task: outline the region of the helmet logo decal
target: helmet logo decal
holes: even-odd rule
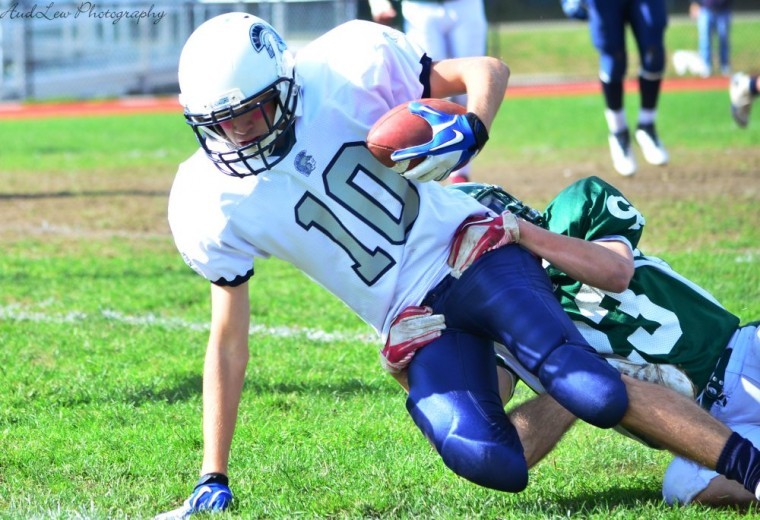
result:
[[[280,36],[272,27],[262,23],[254,23],[250,29],[250,38],[253,48],[259,54],[262,50],[266,50],[270,58],[275,58],[275,53],[273,44],[277,45],[278,50],[283,51],[287,49],[287,46]]]
[[[308,177],[313,171],[316,167],[316,162],[314,158],[305,151],[307,150],[301,150],[296,156],[294,161],[294,165],[298,172]]]

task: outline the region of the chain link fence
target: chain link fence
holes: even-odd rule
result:
[[[295,48],[343,22],[357,17],[357,0],[274,0],[253,2],[175,1],[158,0],[150,3],[131,0],[96,2],[80,2],[42,0],[41,2],[0,0],[0,100],[109,97],[136,94],[151,94],[177,91],[177,64],[182,46],[194,28],[203,21],[221,13],[234,10],[252,13],[269,21],[282,32],[291,47]]]
[[[86,99],[177,92],[177,63],[182,46],[195,27],[215,15],[233,10],[249,12],[270,21],[283,35],[294,50],[336,25],[355,18],[369,18],[368,0],[251,0],[234,2],[211,0],[106,0],[102,1],[38,0],[0,0],[0,100]],[[563,55],[564,45],[560,37],[555,47],[543,49],[544,59],[527,63],[518,61],[535,31],[557,26],[561,30],[583,25],[566,20],[559,6],[559,0],[484,0],[491,28],[488,41],[488,54],[503,58],[512,66],[516,82],[518,74],[533,82],[551,75],[561,78],[582,76],[588,79],[596,78],[596,54],[584,31],[584,56],[574,56],[564,64],[548,58]],[[756,71],[760,61],[758,24],[747,24],[747,19],[760,20],[760,0],[735,0],[734,25],[732,40],[732,61],[737,70]],[[689,0],[668,0],[672,19],[667,34],[669,50],[686,49],[695,54],[697,39],[696,23],[687,16]]]

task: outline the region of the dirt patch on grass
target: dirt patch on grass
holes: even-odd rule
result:
[[[682,154],[677,150],[671,150],[671,164],[661,167],[648,165],[639,160],[639,168],[636,174],[630,177],[619,176],[612,168],[610,159],[604,153],[585,161],[568,164],[516,164],[506,162],[486,171],[474,169],[473,180],[502,185],[514,195],[538,205],[544,205],[562,188],[583,177],[595,175],[618,187],[633,202],[638,204],[657,199],[693,199],[729,196],[754,199],[760,199],[760,149],[737,152],[727,151],[694,153],[690,151]]]
[[[53,173],[3,173],[3,189],[0,193],[0,240],[19,240],[32,236],[51,234],[81,239],[87,237],[133,236],[138,237],[162,235],[170,236],[167,220],[167,204],[172,174],[167,172],[157,175],[150,175],[137,171],[132,170],[120,172]]]
[[[648,253],[664,255],[673,251],[726,251],[756,255],[760,234],[760,149],[733,153],[729,150],[717,152],[702,151],[698,153],[671,150],[671,164],[661,167],[640,163],[638,172],[630,177],[622,177],[612,169],[609,158],[603,153],[584,161],[562,165],[545,162],[541,164],[503,164],[487,171],[474,170],[473,180],[502,185],[515,196],[541,210],[564,187],[583,177],[596,175],[617,187],[646,216],[648,226],[640,246]]]
[[[125,237],[170,236],[166,213],[168,194],[174,172],[167,171],[150,174],[133,170],[122,172],[90,172],[63,176],[59,173],[3,174],[5,187],[0,194],[0,239],[14,241],[41,234],[69,235],[73,238],[120,236]],[[735,154],[729,151],[690,153],[688,157],[681,156],[677,150],[671,151],[673,159],[670,165],[660,168],[641,163],[638,173],[631,177],[618,176],[612,169],[606,154],[571,164],[535,164],[508,162],[500,163],[486,171],[474,168],[473,180],[503,185],[516,196],[541,209],[560,189],[585,176],[596,175],[615,185],[633,202],[643,209],[679,200],[700,201],[734,199],[753,202],[756,222],[760,223],[760,148]]]

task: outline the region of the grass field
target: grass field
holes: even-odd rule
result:
[[[147,518],[182,502],[196,478],[201,458],[201,372],[209,312],[207,283],[185,266],[173,246],[166,222],[166,195],[177,165],[196,145],[178,114],[1,121],[2,165],[0,172],[0,382],[0,518]],[[280,261],[259,262],[252,286],[252,354],[230,466],[236,508],[220,518],[545,518],[688,519],[740,517],[732,511],[714,512],[700,507],[670,508],[661,503],[659,482],[670,457],[615,434],[577,424],[554,452],[534,469],[527,491],[513,496],[476,487],[448,471],[405,414],[403,392],[380,370],[371,331],[336,300]],[[475,166],[475,179],[504,183],[510,191],[540,208],[563,187],[581,176],[598,175],[616,184],[646,214],[648,225],[641,248],[664,257],[684,274],[702,284],[746,322],[760,318],[760,119],[755,117],[746,131],[737,130],[728,116],[725,91],[664,94],[660,130],[671,151],[672,163],[664,168],[643,167],[635,177],[623,179],[610,171],[599,95],[506,100],[489,143]],[[518,401],[530,394],[521,386]]]
[[[517,78],[532,81],[545,77],[556,78],[596,79],[598,75],[598,59],[596,51],[592,45],[586,23],[568,20],[547,23],[507,24],[496,27],[489,37],[489,53],[503,59],[510,67]],[[738,13],[733,17],[731,31],[731,64],[735,71],[758,71],[758,46],[760,42],[760,19],[756,14]],[[671,57],[673,52],[680,49],[696,51],[698,39],[696,22],[684,16],[672,16],[665,34],[665,45],[668,58],[666,65],[666,77],[671,78],[676,76]],[[634,75],[640,66],[635,42],[629,29],[627,33],[628,69],[630,75]],[[714,59],[717,59],[716,51],[714,47]]]

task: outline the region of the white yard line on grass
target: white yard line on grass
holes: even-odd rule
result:
[[[161,317],[153,314],[131,315],[108,309],[93,314],[79,311],[71,311],[64,313],[49,313],[25,309],[18,305],[0,306],[0,321],[20,321],[57,324],[62,323],[81,323],[96,319],[102,319],[135,326],[159,327],[171,329],[184,329],[206,331],[209,327],[207,323],[193,322],[178,318]],[[283,326],[273,327],[257,324],[252,324],[249,330],[250,334],[285,338],[290,337],[301,337],[314,341],[324,342],[349,341],[373,344],[379,344],[379,339],[371,333],[347,332],[330,332],[319,329]]]

